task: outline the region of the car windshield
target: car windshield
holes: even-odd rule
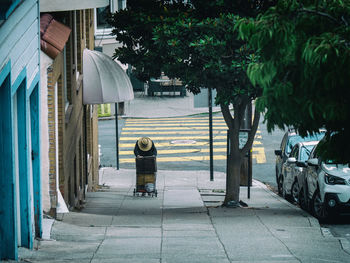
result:
[[[327,159],[329,160],[324,161],[325,164],[330,165],[336,166],[339,167],[337,166],[344,167],[350,167],[350,163],[344,164],[340,164],[333,160]]]
[[[306,161],[308,158],[314,146],[315,145],[303,145],[301,148],[300,157],[300,161]]]
[[[318,141],[322,139],[324,135],[324,133],[316,133],[318,134],[311,135],[304,137],[304,138],[299,135],[294,135],[289,138],[286,149],[286,153],[289,154],[296,143],[300,142],[309,141]]]

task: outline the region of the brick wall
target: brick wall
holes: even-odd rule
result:
[[[66,81],[64,78],[64,64],[63,53],[59,54],[47,70],[48,82],[48,106],[49,152],[49,192],[51,203],[51,214],[55,216],[57,206],[56,171],[59,171],[59,188],[66,203],[71,208],[75,207],[80,208],[84,202],[85,196],[85,186],[88,185],[88,190],[93,191],[97,189],[98,179],[98,143],[97,106],[82,104],[83,80],[82,56],[85,45],[91,49],[94,47],[94,25],[92,19],[93,10],[78,10],[76,15],[77,49],[78,64],[75,70],[74,59],[74,37],[71,35],[66,45]],[[61,17],[65,16],[68,26],[73,27],[73,11],[60,13]],[[64,83],[67,83],[66,90],[69,104],[67,108],[65,98]],[[55,96],[55,85],[57,88],[57,99]],[[56,113],[58,118],[57,123],[55,119]],[[87,155],[90,155],[87,161]]]

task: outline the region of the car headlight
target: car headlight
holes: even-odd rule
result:
[[[325,174],[325,183],[331,185],[344,185],[346,184],[345,179],[335,176],[327,174]]]

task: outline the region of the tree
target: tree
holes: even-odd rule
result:
[[[259,59],[250,64],[248,68],[248,75],[253,84],[263,88],[263,94],[257,101],[258,110],[265,112],[265,117],[269,131],[273,130],[276,126],[281,128],[292,126],[302,135],[316,132],[321,128],[327,128],[326,140],[322,145],[320,154],[325,158],[344,163],[349,163],[350,157],[350,132],[348,123],[350,118],[350,92],[349,85],[350,59],[350,30],[349,26],[350,18],[350,1],[322,0],[315,1],[301,0],[279,0],[277,5],[255,19],[241,19],[239,23],[240,38],[249,42],[250,47],[258,51]]]
[[[116,36],[117,40],[122,43],[122,47],[116,50],[115,55],[121,62],[130,64],[134,67],[139,78],[147,80],[151,77],[159,77],[162,71],[171,78],[180,78],[190,92],[196,93],[200,92],[200,87],[213,88],[217,91],[216,103],[220,105],[230,136],[230,154],[224,205],[230,205],[237,206],[239,202],[240,178],[240,171],[243,158],[251,148],[260,118],[259,112],[255,111],[252,127],[245,145],[239,150],[239,134],[244,112],[248,104],[261,93],[260,86],[252,86],[246,74],[247,65],[254,62],[255,56],[243,40],[238,40],[237,24],[240,15],[247,17],[255,17],[259,11],[265,10],[275,2],[273,1],[249,1],[245,0],[237,1],[222,0],[216,1],[202,0],[182,1],[128,0],[126,9],[113,14],[110,22],[114,28],[113,32]],[[234,115],[228,109],[232,103]]]

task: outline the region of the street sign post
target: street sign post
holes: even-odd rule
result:
[[[248,140],[248,136],[250,131],[250,129],[241,129],[239,133],[239,149],[242,149]],[[250,199],[250,184],[252,180],[251,175],[251,149],[249,149],[249,150],[246,157],[248,158],[248,173],[247,180],[248,180],[247,184],[248,188],[247,195],[248,199]],[[229,161],[230,151],[230,145],[229,130],[227,130],[227,154],[226,173],[228,170]]]

